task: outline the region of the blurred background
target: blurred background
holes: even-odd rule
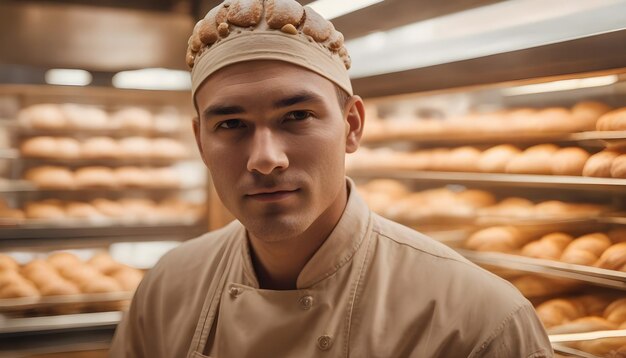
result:
[[[343,33],[353,62],[350,72],[355,92],[365,99],[367,113],[363,147],[346,159],[348,172],[373,211],[425,233],[512,282],[534,303],[561,356],[618,357],[626,348],[626,286],[626,0],[452,0],[302,0],[332,22]],[[190,77],[185,64],[186,43],[196,22],[221,0],[90,0],[0,1],[0,357],[104,357],[113,333],[141,277],[163,254],[180,243],[233,220],[214,193],[209,176],[198,155],[191,129]],[[566,315],[560,308],[564,303],[577,308]]]

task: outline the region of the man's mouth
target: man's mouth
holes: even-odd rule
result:
[[[279,201],[287,198],[291,196],[296,194],[300,189],[288,190],[282,190],[268,189],[266,190],[262,190],[254,191],[246,195],[246,199],[247,198],[264,202],[268,202]]]

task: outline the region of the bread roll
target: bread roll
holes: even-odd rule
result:
[[[150,174],[152,174],[147,170],[142,168],[130,166],[125,166],[114,169],[114,173],[115,177],[118,184],[123,187],[146,187],[150,186],[151,182],[155,180]]]
[[[597,122],[596,129],[600,131],[615,131],[626,130],[626,107],[614,110],[603,115]]]
[[[123,268],[113,273],[112,276],[118,283],[123,291],[134,291],[137,287],[141,281],[143,277],[143,273],[139,270],[134,269],[126,267],[128,268]]]
[[[185,158],[188,154],[187,148],[178,141],[168,138],[157,138],[152,140],[151,147],[151,152],[152,156],[156,158],[167,159],[178,159]]]
[[[47,158],[54,158],[56,154],[57,150],[57,142],[56,138],[45,136],[37,137],[30,138],[26,140],[21,144],[20,149],[21,155],[24,157]]]
[[[612,108],[603,103],[594,101],[583,101],[576,104],[571,111],[574,118],[574,122],[576,123],[575,131],[592,131],[596,129],[596,124],[600,116],[610,111]]]
[[[170,168],[158,168],[149,170],[149,174],[152,179],[149,183],[149,186],[153,187],[172,188],[180,187],[181,183],[181,180],[177,172]]]
[[[81,155],[81,149],[80,144],[77,140],[70,138],[57,138],[57,146],[56,157],[64,159],[70,159],[79,158]]]
[[[473,207],[477,208],[490,206],[495,204],[496,200],[494,196],[490,193],[482,190],[469,189],[460,192],[456,195],[456,199],[463,203],[466,203]]]
[[[553,108],[547,108],[539,111],[537,115],[540,121],[539,126],[537,131],[542,133],[549,132],[554,132],[559,133],[576,131],[573,125],[574,122],[572,114],[568,109],[560,107],[555,107]]]
[[[365,190],[369,192],[380,192],[384,193],[393,198],[401,198],[409,194],[409,192],[405,185],[400,182],[396,180],[388,179],[376,179],[368,182],[364,187]]]
[[[619,155],[619,153],[612,151],[604,150],[591,156],[587,161],[583,169],[583,176],[592,177],[611,177],[611,167],[613,162]]]
[[[529,243],[522,248],[521,254],[525,256],[544,259],[557,260],[561,257],[566,246],[567,246],[572,242],[573,238],[569,235],[562,233],[553,233],[544,236],[539,240]]]
[[[551,158],[552,174],[557,175],[565,175],[578,176],[582,175],[585,164],[590,157],[589,153],[582,149],[577,147],[571,147],[558,150]]]
[[[128,137],[120,140],[119,145],[121,152],[121,157],[127,159],[148,158],[152,156],[152,143],[149,139],[142,137]]]
[[[107,199],[99,198],[91,201],[91,205],[97,209],[102,215],[109,217],[116,217],[114,218],[120,217],[124,215],[123,208],[120,204],[114,201]],[[118,179],[119,182],[119,176]]]
[[[75,254],[68,252],[56,252],[49,255],[46,260],[50,265],[58,270],[71,269],[78,267],[83,263]]]
[[[32,182],[40,188],[59,189],[69,189],[74,187],[75,183],[73,173],[69,170],[67,168],[55,166],[42,166],[40,167],[36,167],[29,170],[25,173],[24,178]]]
[[[604,310],[603,315],[607,320],[618,325],[620,325],[626,322],[626,298],[622,298],[613,302]]]
[[[59,272],[63,277],[71,281],[80,286],[84,283],[88,282],[95,279],[97,277],[101,276],[100,272],[94,268],[82,262],[78,264],[74,265],[68,265],[61,268]]]
[[[536,308],[536,311],[538,316],[546,328],[554,327],[581,317],[584,313],[579,308],[572,300],[560,299],[553,299],[543,303]]]
[[[32,260],[21,268],[21,272],[26,278],[33,273],[39,271],[55,271],[54,267],[46,261],[42,259],[36,259]]]
[[[113,115],[112,120],[117,126],[123,129],[138,130],[150,130],[153,125],[153,118],[152,114],[148,111],[142,108],[136,107],[131,107],[120,110]]]
[[[611,173],[611,177],[616,178],[626,178],[626,154],[621,154],[613,160],[610,171]]]
[[[26,203],[25,213],[27,218],[32,219],[63,219],[67,216],[65,210],[61,204],[55,202],[45,201],[39,202]]]
[[[611,241],[607,236],[601,233],[595,233],[582,236],[574,240],[565,250],[560,260],[569,263],[585,265],[593,265],[604,251],[611,246]]]
[[[618,243],[613,245],[604,251],[597,262],[593,266],[613,270],[626,271],[626,243]]]
[[[507,165],[513,158],[521,154],[521,150],[509,144],[503,144],[490,148],[482,153],[477,165],[479,171],[493,173],[504,173]]]
[[[93,159],[106,158],[104,159],[114,158],[118,158],[120,155],[120,149],[118,143],[113,139],[109,137],[94,137],[86,140],[82,145],[82,155],[84,158]]]
[[[457,148],[450,151],[446,159],[441,162],[443,166],[441,170],[455,171],[468,172],[474,172],[478,170],[477,165],[482,153],[478,149],[468,146]]]
[[[20,282],[8,285],[1,289],[0,290],[0,298],[16,298],[37,297],[39,296],[39,292],[33,284],[25,280],[20,281]]]
[[[67,216],[71,218],[84,219],[99,219],[105,216],[99,212],[96,208],[91,205],[87,203],[79,202],[69,202],[66,206],[66,212]]]
[[[80,291],[76,285],[69,281],[61,278],[59,278],[47,282],[39,288],[40,294],[43,296],[74,295],[80,294]]]
[[[75,173],[75,181],[77,186],[81,188],[100,187],[117,187],[117,179],[112,169],[107,167],[97,166],[93,166],[91,167],[85,167],[78,169]]]
[[[110,293],[122,291],[122,289],[118,282],[114,279],[110,277],[99,274],[91,279],[81,282],[80,288],[83,293],[93,294],[100,293]]]
[[[156,212],[156,206],[155,202],[149,199],[125,198],[118,201],[123,207],[127,218],[138,219],[146,218],[153,216]]]
[[[115,261],[108,253],[101,252],[93,256],[87,263],[96,269],[103,274],[107,275],[111,275],[116,271],[121,269],[125,266]]]
[[[477,231],[466,240],[465,246],[469,249],[481,251],[512,252],[519,248],[528,241],[528,237],[520,232],[518,229],[512,226],[498,226]]]
[[[54,104],[40,104],[31,106],[20,112],[19,116],[19,120],[22,125],[26,127],[31,127],[37,129],[61,129],[67,127],[67,120],[64,114],[58,105]]]
[[[23,276],[19,274],[16,270],[3,270],[5,271],[0,271],[0,290],[9,285],[19,283],[24,280],[25,280]]]
[[[16,260],[12,257],[8,255],[4,254],[0,254],[0,272],[10,270],[16,271],[19,269],[19,265]]]
[[[551,144],[535,145],[527,149],[521,154],[513,158],[507,165],[504,171],[508,173],[525,174],[552,174],[552,164],[551,157],[557,152],[558,148],[557,146]]]

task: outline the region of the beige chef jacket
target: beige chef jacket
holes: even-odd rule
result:
[[[245,228],[236,221],[221,229],[190,241],[171,251],[148,273],[136,292],[131,308],[118,328],[111,349],[111,357],[208,357],[231,358],[266,357],[552,357],[553,353],[545,332],[530,303],[509,283],[469,262],[449,248],[413,230],[385,219],[371,212],[355,190],[350,190],[347,206],[335,229],[303,269],[298,278],[296,290],[279,291],[260,289],[252,266]]]

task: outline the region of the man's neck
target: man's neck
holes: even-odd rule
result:
[[[329,236],[339,221],[346,207],[348,195],[346,186],[344,186],[334,203],[321,215],[314,222],[306,231],[299,236],[274,242],[270,242],[262,240],[249,233],[250,250],[252,262],[261,289],[286,290],[296,289],[297,278],[306,264],[313,256]]]

